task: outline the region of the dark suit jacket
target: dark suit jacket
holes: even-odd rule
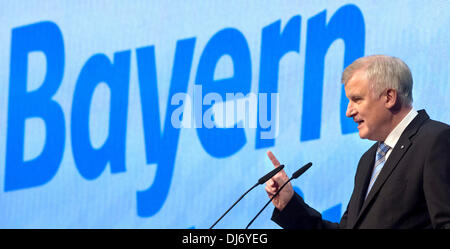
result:
[[[340,223],[332,223],[322,219],[321,214],[307,205],[300,196],[296,194],[281,212],[275,208],[271,219],[284,228],[293,229],[352,228],[397,228],[401,229],[418,228],[450,228],[450,125],[431,120],[424,110],[420,110],[419,113],[404,131],[384,165],[366,200],[364,199],[370,180],[377,147],[377,142],[362,156],[359,162],[355,178],[354,189],[347,208],[342,217]]]

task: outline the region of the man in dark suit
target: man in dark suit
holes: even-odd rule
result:
[[[353,192],[346,210],[339,223],[333,223],[322,219],[321,214],[307,205],[301,197],[295,193],[290,182],[272,201],[275,207],[272,218],[275,222],[284,228],[324,229],[347,228],[397,228],[401,229],[418,228],[450,228],[450,126],[430,119],[425,110],[415,111],[412,106],[412,78],[410,70],[404,62],[397,58],[382,55],[359,58],[344,70],[342,81],[349,102],[346,115],[358,123],[359,136],[364,139],[377,141],[360,159],[356,173]],[[270,199],[282,184],[289,179],[284,171],[280,172],[266,183],[266,190]],[[281,165],[270,150],[268,155],[275,167]]]

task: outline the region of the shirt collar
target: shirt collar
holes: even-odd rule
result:
[[[394,148],[400,137],[405,129],[418,114],[418,113],[413,107],[410,111],[402,120],[390,133],[387,137],[384,142],[386,144],[391,148]]]

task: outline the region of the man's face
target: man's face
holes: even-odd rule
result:
[[[385,105],[385,100],[384,96],[379,96],[372,93],[369,84],[369,82],[362,71],[357,71],[350,79],[345,86],[346,95],[349,100],[349,102],[345,116],[353,118],[354,122],[358,123],[359,136],[363,139],[367,139],[377,141],[383,141],[389,133],[389,127],[390,119],[389,111]]]

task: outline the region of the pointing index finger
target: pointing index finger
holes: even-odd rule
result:
[[[268,153],[267,154],[272,163],[275,167],[277,167],[281,164],[280,163],[270,150],[266,152]]]

